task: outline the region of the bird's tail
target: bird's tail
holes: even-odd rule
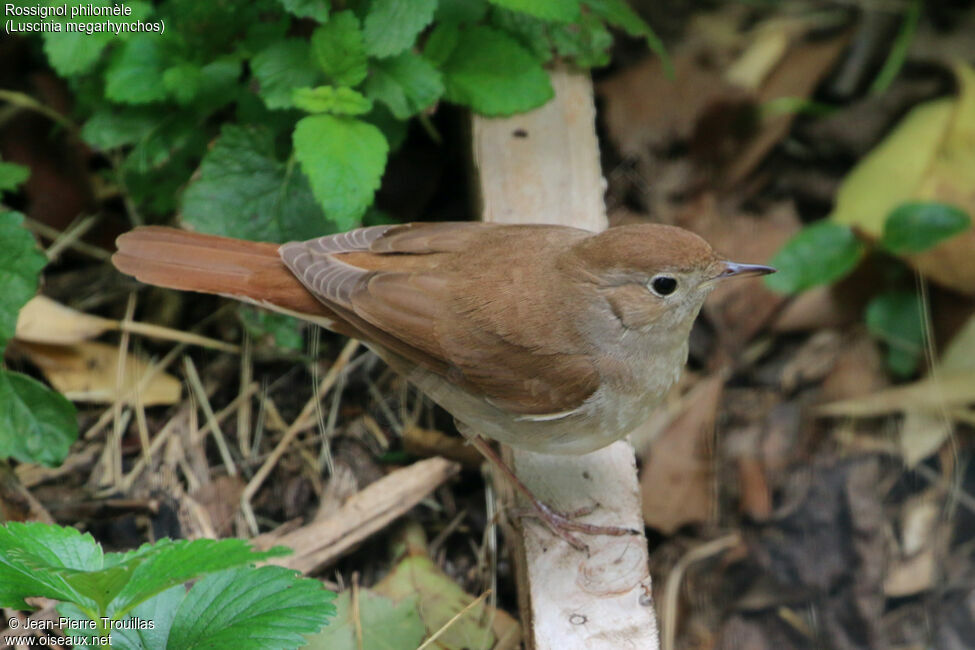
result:
[[[175,289],[222,295],[288,313],[329,326],[336,315],[308,292],[281,260],[276,244],[253,242],[156,226],[138,227],[116,239],[118,251],[112,257],[113,264],[121,271],[145,283]]]

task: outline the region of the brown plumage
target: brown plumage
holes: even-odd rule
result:
[[[224,295],[294,314],[366,342],[464,423],[480,433],[522,447],[556,453],[582,453],[602,446],[626,434],[659,400],[676,379],[685,360],[688,330],[714,280],[728,270],[702,238],[676,227],[648,224],[624,226],[597,234],[562,226],[484,224],[474,222],[374,226],[279,247],[157,227],[139,228],[119,238],[114,265],[142,281],[178,289]],[[648,283],[660,273],[677,280],[675,296],[657,296]],[[596,432],[569,432],[592,419],[598,420]]]
[[[584,547],[565,530],[622,535],[623,529],[575,523],[539,502],[477,435],[544,453],[580,454],[608,445],[645,420],[678,378],[686,359],[689,328],[718,278],[770,272],[770,268],[720,261],[706,242],[688,231],[663,225],[629,225],[596,234],[562,226],[440,223],[369,227],[279,247],[158,227],[140,228],[120,237],[113,261],[118,268],[142,281],[170,288],[220,294],[292,314],[366,342],[391,365],[452,414],[481,451],[500,466],[533,501],[544,521],[572,545]]]

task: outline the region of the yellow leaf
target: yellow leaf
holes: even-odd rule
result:
[[[884,141],[866,156],[847,176],[837,194],[836,206],[831,217],[834,221],[855,227],[872,238],[880,238],[887,217],[894,208],[907,201],[927,200],[953,204],[975,216],[975,80],[975,69],[960,64],[956,69],[960,89],[958,97],[931,101],[914,108]],[[966,293],[975,294],[975,264],[970,263],[975,247],[975,230],[970,229],[918,255],[905,256],[906,261],[939,284]]]
[[[42,295],[38,295],[29,301],[21,310],[18,316],[15,335],[18,340],[37,343],[56,344],[72,344],[98,337],[105,332],[117,328],[116,322],[79,312]]]
[[[56,346],[21,342],[17,345],[41,371],[54,388],[73,401],[111,403],[119,397],[118,381],[119,347],[93,342],[84,342],[68,346]],[[138,398],[145,406],[174,404],[180,399],[181,383],[175,377],[159,371],[144,382],[146,375],[152,371],[152,365],[145,359],[131,352],[126,356],[125,371],[122,380],[123,393],[121,397],[129,401],[136,401],[135,389],[140,387]]]

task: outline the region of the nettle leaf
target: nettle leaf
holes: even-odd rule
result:
[[[22,374],[8,371],[0,371],[0,458],[12,457],[23,462],[36,463],[55,468],[64,461],[71,445],[77,438],[78,432],[75,407],[64,396],[32,378]]]
[[[119,107],[106,104],[96,110],[81,128],[81,137],[91,146],[102,151],[106,151],[135,143],[150,133],[164,118],[168,111],[160,107]]]
[[[326,0],[280,0],[283,7],[291,14],[301,18],[310,18],[319,22],[324,23],[328,21],[329,17],[329,2]]]
[[[358,19],[352,11],[347,10],[335,14],[328,23],[317,28],[311,36],[311,46],[313,55],[321,70],[337,85],[355,86],[365,79],[367,72],[367,58],[364,39]]]
[[[141,602],[174,586],[208,573],[251,564],[257,561],[290,553],[289,549],[277,547],[268,551],[254,551],[247,541],[238,539],[212,540],[208,539],[169,541],[149,547],[150,552],[140,548],[142,555],[135,556],[140,562],[123,588],[112,602],[108,612],[113,615],[125,613]],[[107,554],[106,558],[114,560],[122,559],[124,564],[129,564],[133,559],[132,554]]]
[[[908,202],[900,205],[889,214],[885,222],[881,245],[895,254],[913,254],[922,252],[955,235],[967,230],[971,225],[971,219],[965,211],[953,205],[935,202]]]
[[[349,115],[357,115],[367,113],[372,109],[372,100],[364,96],[357,91],[347,87],[320,86],[315,88],[298,88],[293,91],[293,103],[296,108],[311,113],[327,113]]]
[[[335,225],[328,220],[313,196],[307,177],[294,165],[281,161],[276,157],[273,134],[268,128],[226,125],[215,143],[203,158],[198,175],[183,194],[182,219],[199,231],[247,239],[281,242],[315,237],[335,231]]]
[[[441,75],[431,63],[422,57],[409,52],[405,52],[395,57],[375,61],[364,89],[368,96],[386,105],[397,119],[405,120],[434,104],[445,91]]]
[[[25,523],[10,522],[0,526],[0,607],[12,607],[18,609],[32,609],[23,599],[38,596],[89,604],[89,600],[70,586],[63,576],[58,573],[58,569],[67,568],[79,570],[96,569],[102,567],[102,549],[89,534],[83,534],[73,528],[33,522]]]
[[[121,38],[112,32],[96,32],[90,33],[61,31],[63,32],[43,32],[44,50],[51,65],[59,75],[66,77],[82,74],[90,70],[99,59],[107,45]],[[70,15],[71,7],[91,4],[87,0],[71,0],[57,3],[68,8],[68,16],[63,18],[59,17],[52,18],[51,22],[57,21],[63,24],[70,21],[76,23],[80,22],[105,23],[111,20],[118,23],[119,17],[98,16],[71,20]],[[144,2],[127,2],[126,6],[132,10],[131,16],[124,17],[129,21],[145,19],[152,13],[152,5]]]
[[[446,100],[468,106],[483,115],[508,115],[538,107],[552,98],[554,93],[547,75],[537,60],[511,37],[501,31],[485,26],[476,26],[461,33],[459,40],[442,66]]]
[[[610,61],[610,50],[613,40],[612,35],[604,25],[601,20],[591,14],[586,13],[577,24],[553,26],[549,33],[552,44],[560,56],[572,59],[577,65],[587,68],[595,68],[608,65]]]
[[[765,278],[766,287],[782,293],[796,293],[818,285],[832,283],[844,277],[856,267],[864,252],[864,246],[849,227],[829,221],[821,221],[804,228],[789,240],[770,262],[779,272]]]
[[[432,22],[437,5],[437,0],[373,0],[364,21],[364,35],[366,50],[371,56],[382,58],[397,54],[412,46],[420,32]]]
[[[439,0],[435,16],[436,24],[449,24],[458,25],[479,22],[486,14],[488,7],[486,0]]]
[[[105,94],[111,100],[128,104],[144,104],[164,100],[168,94],[163,79],[163,75],[168,63],[163,41],[156,34],[138,34],[122,46],[113,56],[105,75]]]
[[[182,63],[168,68],[163,72],[162,81],[167,93],[179,104],[184,106],[190,104],[199,92],[203,79],[201,66],[191,63]]]
[[[4,242],[0,249],[0,326],[0,357],[7,340],[14,336],[19,310],[36,294],[39,274],[48,260],[38,248],[33,236],[26,229],[22,227],[24,216],[18,212],[0,210],[0,242]]]
[[[865,319],[869,331],[887,344],[887,364],[893,375],[906,379],[915,373],[924,350],[924,331],[922,306],[918,296],[912,291],[889,291],[875,296],[867,305]]]
[[[275,566],[267,566],[256,569],[233,569],[205,577],[195,584],[178,608],[168,639],[167,648],[179,649],[202,648],[234,650],[271,650],[293,648],[304,643],[304,635],[314,633],[321,629],[335,613],[334,593],[328,591],[316,580],[299,577],[295,571]]]
[[[560,22],[573,22],[580,18],[580,8],[578,0],[489,0],[493,4],[508,9],[528,14],[547,21]]]
[[[0,161],[0,194],[6,191],[11,191],[16,190],[18,186],[25,182],[30,177],[30,169],[22,165]]]
[[[336,222],[342,231],[356,226],[359,219],[372,202],[386,165],[388,145],[380,130],[373,125],[353,118],[317,115],[304,118],[298,122],[293,135],[294,153],[308,177],[316,198],[329,217]]]
[[[453,24],[446,23],[437,25],[426,39],[423,51],[423,56],[436,66],[441,67],[450,57],[460,40],[461,34],[460,28]]]
[[[259,93],[268,108],[275,109],[292,108],[292,92],[295,88],[313,86],[319,77],[319,72],[312,61],[308,42],[300,39],[290,39],[274,43],[256,55],[251,61],[251,69],[260,86]]]
[[[506,34],[513,37],[524,47],[540,62],[545,63],[551,60],[553,55],[549,30],[554,25],[528,14],[495,7],[491,15],[491,24]]]

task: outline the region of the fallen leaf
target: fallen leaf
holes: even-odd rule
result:
[[[374,589],[375,593],[391,598],[395,601],[414,596],[418,599],[417,607],[428,635],[436,632],[446,625],[451,619],[475,600],[434,564],[430,558],[423,555],[414,555],[404,558]],[[480,603],[450,625],[437,639],[438,647],[450,650],[461,650],[465,648],[494,647],[497,638],[510,638],[510,634],[519,634],[518,623],[505,612],[491,608],[487,603]]]
[[[886,389],[867,396],[833,402],[816,408],[817,414],[822,416],[871,417],[911,411],[919,411],[931,413],[939,413],[948,408],[964,406],[975,401],[975,372],[968,371],[957,373],[941,373],[936,377],[930,377],[915,382]]]
[[[134,399],[133,389],[140,384],[153,367],[147,359],[132,352],[127,355],[121,393],[118,388],[119,347],[95,342],[84,342],[67,346],[55,346],[23,342],[16,345],[41,371],[54,388],[73,401],[101,403],[110,403],[120,398]],[[174,404],[179,401],[181,393],[181,381],[166,373],[157,371],[138,394],[139,401],[146,406]]]
[[[851,399],[875,393],[889,385],[889,381],[883,365],[883,358],[875,340],[860,329],[846,341],[832,368],[823,381],[820,394],[823,401],[828,402],[843,399]]]
[[[31,299],[21,310],[18,316],[15,335],[18,340],[35,343],[52,344],[71,344],[93,339],[110,330],[117,329],[117,322],[83,313],[65,306],[43,295],[38,295]]]
[[[713,434],[716,415],[725,380],[724,372],[718,372],[699,382],[684,399],[685,409],[654,442],[640,476],[643,512],[645,524],[669,535],[685,524],[707,522],[712,514],[713,502],[712,485],[713,471],[710,454],[711,438]]]
[[[934,100],[916,107],[899,123],[891,134],[862,160],[846,178],[837,194],[835,209],[831,216],[834,221],[855,227],[872,239],[880,239],[888,216],[897,206],[910,201],[935,201],[954,205],[975,215],[975,187],[970,180],[975,177],[975,70],[960,63],[955,69],[960,88],[958,97]],[[971,265],[971,253],[975,248],[975,230],[968,229],[922,253],[903,256],[907,262],[939,284],[967,294],[975,294],[975,265]]]
[[[416,596],[408,597],[398,603],[365,589],[359,589],[354,604],[351,591],[342,592],[334,602],[337,611],[334,619],[317,634],[306,637],[309,650],[416,650],[427,632],[417,610],[418,605]]]

